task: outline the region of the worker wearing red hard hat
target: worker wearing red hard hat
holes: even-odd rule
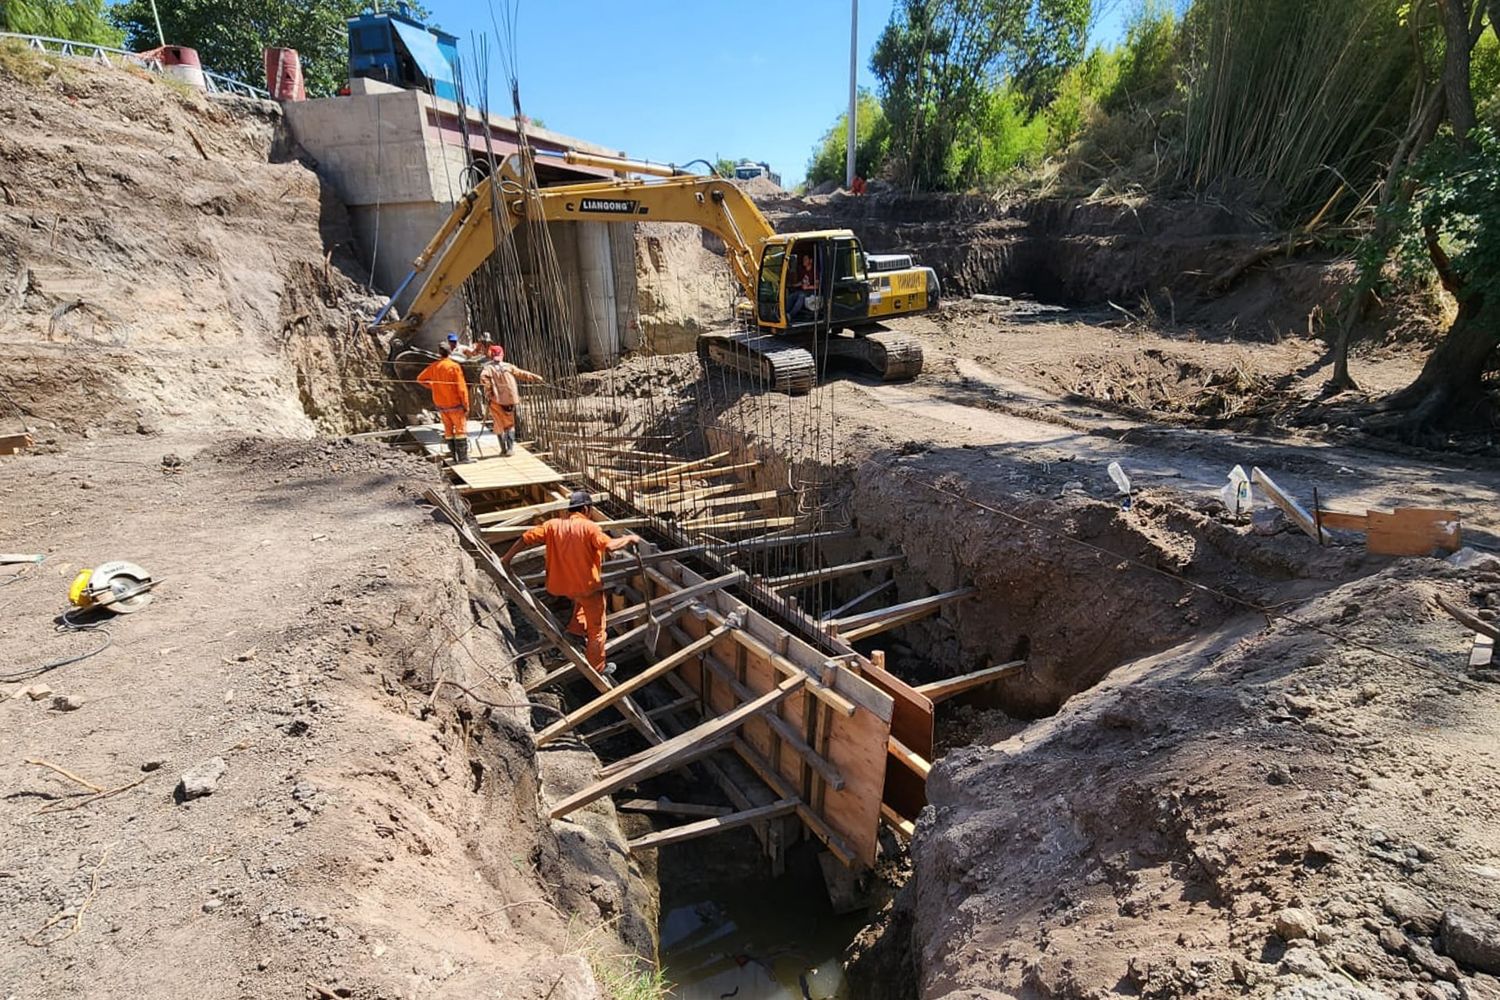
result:
[[[499,442],[502,456],[510,456],[515,446],[516,409],[519,401],[518,382],[542,382],[542,377],[504,361],[504,348],[495,344],[489,348],[489,360],[481,370],[480,383],[486,397],[495,434]]]

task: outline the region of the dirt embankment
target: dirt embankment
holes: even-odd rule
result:
[[[346,272],[354,273],[345,209],[300,163],[269,163],[280,114],[270,103],[211,100],[147,74],[43,57],[9,47],[0,61],[0,304],[0,429],[74,432],[241,431],[288,436],[375,426],[389,409],[370,343],[355,332],[354,318],[373,313],[374,302]]]
[[[486,706],[449,686],[431,703],[433,678],[453,679],[498,706],[526,704],[512,661],[516,635],[504,601],[455,545],[453,531],[413,501],[430,474],[426,464],[370,446],[235,441],[163,469],[141,438],[74,443],[67,454],[22,456],[0,462],[0,543],[47,553],[46,561],[6,586],[0,650],[7,673],[94,647],[101,634],[53,635],[71,574],[107,558],[131,558],[162,580],[149,608],[108,622],[112,644],[94,657],[0,687],[0,778],[10,792],[0,803],[6,846],[0,890],[9,943],[0,953],[0,982],[26,996],[373,997],[451,995],[598,998],[592,966],[619,966],[624,955],[653,953],[654,900],[629,866],[607,801],[564,824],[548,823],[540,798],[589,780],[593,756],[573,751],[536,753],[526,709]],[[183,802],[178,778],[209,761],[222,772],[211,794]],[[117,793],[95,799],[81,781]]]
[[[636,224],[636,321],[639,325],[641,349],[647,354],[671,354],[693,351],[698,334],[728,322],[739,291],[725,258],[723,244],[713,235],[689,224],[644,222]]]
[[[1231,329],[1244,339],[1269,340],[1320,332],[1337,310],[1341,294],[1352,279],[1351,266],[1337,254],[1299,245],[1292,255],[1283,236],[1267,230],[1252,212],[1223,203],[1142,199],[1093,202],[1055,199],[1006,200],[974,195],[878,195],[855,197],[842,194],[765,200],[761,205],[781,232],[850,227],[860,236],[867,252],[906,252],[938,272],[946,297],[983,293],[1022,297],[1073,307],[1114,305],[1139,320],[1195,323]],[[1367,334],[1411,325],[1416,302],[1403,300],[1368,320]]]
[[[1478,998],[1500,993],[1500,819],[1490,775],[1496,764],[1498,689],[1464,677],[1470,635],[1432,605],[1432,595],[1500,604],[1500,569],[1462,570],[1412,559],[1297,608],[1297,622],[1246,620],[1119,669],[1056,715],[998,743],[951,751],[934,770],[913,853],[913,877],[890,917],[888,936],[864,959],[880,971],[875,981],[906,984],[889,995],[936,998],[1182,996]]]

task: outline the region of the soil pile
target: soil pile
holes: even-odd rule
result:
[[[0,52],[0,231],[0,379],[6,423],[67,431],[237,430],[292,436],[373,426],[388,409],[370,341],[355,332],[355,317],[372,315],[376,302],[345,274],[350,238],[344,209],[311,171],[297,163],[269,163],[281,123],[272,103],[214,100],[150,74],[45,57],[10,46]]]
[[[907,980],[925,997],[1102,996],[1492,997],[1500,991],[1500,806],[1489,777],[1496,765],[1500,690],[1464,675],[1472,635],[1433,606],[1434,593],[1463,605],[1500,604],[1500,564],[1461,570],[1435,560],[1407,560],[1373,577],[1344,585],[1293,611],[1295,620],[1249,620],[1121,668],[1051,717],[998,744],[954,750],[935,768],[913,852],[914,874],[894,920],[890,957],[910,946]]]
[[[453,531],[413,500],[432,477],[425,463],[374,446],[237,440],[184,460],[132,438],[74,444],[67,455],[29,455],[0,462],[0,519],[47,560],[4,587],[7,611],[0,623],[0,780],[10,792],[0,803],[7,844],[0,896],[12,941],[0,954],[0,981],[37,997],[400,997],[448,995],[597,999],[593,967],[653,949],[653,903],[629,868],[608,800],[556,825],[546,820],[541,795],[562,795],[592,778],[594,757],[574,749],[537,755],[512,653],[515,635],[504,601],[455,545]],[[97,647],[103,634],[53,635],[72,573],[113,557],[136,560],[161,581],[145,610],[106,621],[112,643],[95,657],[14,681],[23,668]],[[478,699],[450,687],[430,698],[435,678],[463,683]]]

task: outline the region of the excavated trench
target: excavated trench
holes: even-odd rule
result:
[[[885,651],[888,667],[911,684],[925,683],[1016,660],[1026,660],[1024,671],[938,707],[936,764],[948,750],[1006,739],[1104,678],[1116,666],[1211,631],[1241,609],[1190,584],[1201,579],[1229,593],[1259,594],[1306,573],[1273,539],[1247,538],[1209,509],[1165,492],[1138,495],[1130,508],[1065,490],[1062,495],[1008,494],[976,474],[972,458],[880,453],[853,467],[812,469],[756,446],[715,432],[714,448],[746,448],[759,460],[750,485],[759,491],[797,479],[840,483],[840,510],[856,537],[829,544],[820,557],[829,566],[901,553],[905,562],[825,583],[817,606],[835,608],[888,579],[894,582],[870,606],[886,606],[972,585],[978,593],[928,618],[856,643],[860,652]],[[815,865],[784,880],[769,880],[749,836],[715,838],[664,850],[660,859],[662,962],[670,977],[685,983],[681,997],[719,997],[760,978],[741,971],[761,963],[767,970],[761,990],[738,996],[909,998],[916,995],[913,916],[900,897],[909,868],[906,849],[889,839],[889,854],[868,883],[868,907],[836,919]],[[830,993],[802,984],[792,973],[822,967],[836,957],[848,965],[846,984],[829,974]],[[817,940],[799,917],[816,913]],[[921,835],[910,849],[922,851]]]

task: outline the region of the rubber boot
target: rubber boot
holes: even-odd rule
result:
[[[469,454],[469,439],[466,437],[454,439],[454,443],[456,455],[456,462],[460,464],[465,464],[470,461]]]
[[[505,432],[505,436],[506,442],[505,451],[508,456],[514,450],[516,443],[515,429],[511,428]]]
[[[444,440],[447,445],[449,464],[456,464],[458,460],[458,450],[457,439],[449,438]]]

